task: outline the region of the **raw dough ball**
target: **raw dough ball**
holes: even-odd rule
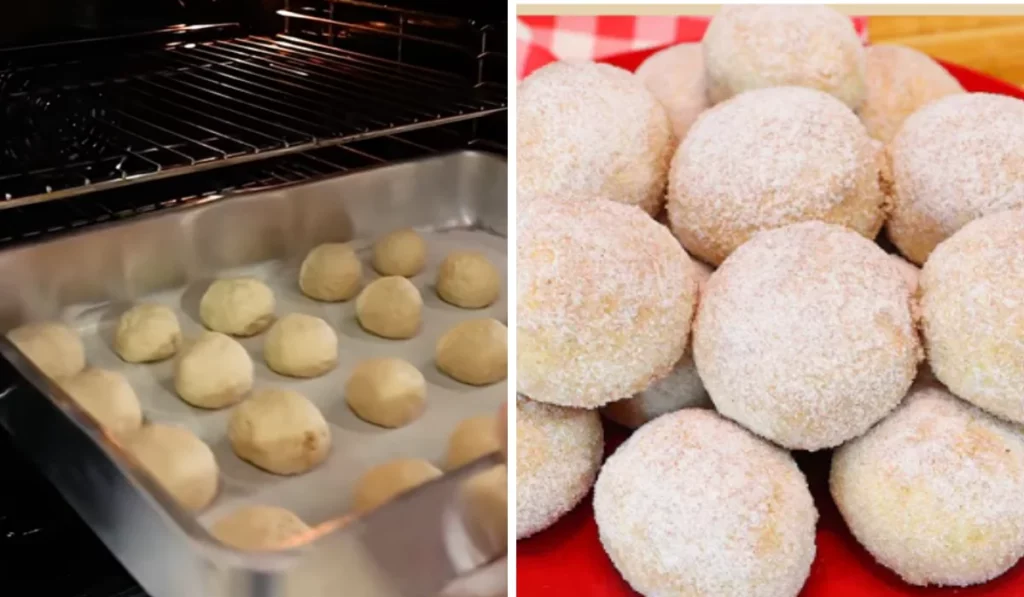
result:
[[[517,253],[517,389],[534,399],[554,404],[590,408],[632,396],[668,374],[685,353],[698,289],[691,260],[668,230],[637,209],[604,200],[585,205],[556,201],[537,201],[519,211]]]
[[[359,363],[351,375],[345,387],[346,402],[357,416],[371,423],[385,427],[396,428],[405,426],[417,419],[425,410],[426,384],[423,375],[416,367],[401,359],[393,358],[375,358]]]
[[[894,45],[872,45],[866,49],[866,97],[858,112],[861,119],[871,136],[885,143],[890,142],[906,118],[923,106],[944,96],[965,92],[959,82],[940,65],[927,55],[910,47]]]
[[[717,265],[759,230],[776,228],[801,221],[818,220],[844,225],[873,240],[883,224],[885,196],[878,181],[884,158],[881,144],[870,138],[860,121],[845,105],[823,92],[797,87],[781,87],[748,92],[707,111],[693,126],[673,159],[668,191],[668,214],[673,232],[691,254],[710,264]]]
[[[274,320],[275,300],[272,290],[258,279],[244,278],[221,279],[212,283],[203,296],[200,303],[200,317],[204,325],[211,330],[234,336],[248,337],[263,332]]]
[[[517,539],[530,536],[550,526],[577,505],[590,489],[600,467],[604,444],[603,431],[599,415],[595,410],[572,409],[540,403],[520,396],[517,400],[516,439],[516,513]]]
[[[1024,436],[1020,430],[956,399],[941,388],[915,389],[896,412],[861,437],[838,449],[833,456],[830,483],[833,498],[854,536],[876,559],[911,584],[965,586],[986,582],[1004,573],[1024,555]]]
[[[255,551],[268,551],[287,548],[296,537],[304,534],[312,530],[299,517],[289,510],[280,507],[256,505],[242,507],[219,519],[210,529],[211,534],[222,543],[240,550]]]
[[[218,491],[218,465],[210,448],[190,431],[181,427],[151,423],[142,427],[123,438],[123,446],[153,478],[161,486],[183,507],[192,511],[202,510],[212,502]]]
[[[305,295],[316,300],[325,301],[346,301],[355,296],[360,290],[362,279],[362,266],[357,255],[349,243],[324,243],[312,249],[301,265],[299,277],[299,287]]]
[[[383,276],[398,276],[411,277],[416,275],[424,269],[426,257],[426,246],[421,234],[410,228],[392,232],[377,240],[373,247],[372,263],[375,270]]]
[[[850,18],[826,6],[723,6],[711,21],[702,41],[709,97],[712,103],[718,103],[743,92],[761,88],[792,85],[811,88],[831,94],[854,110],[863,102],[866,90],[864,49]]]
[[[889,166],[887,173],[893,206],[892,213],[886,225],[889,238],[910,261],[921,265],[939,243],[969,222],[983,216],[1024,206],[1024,100],[1001,95],[981,93],[951,95],[931,103],[908,117],[888,148]]]
[[[364,513],[373,510],[398,496],[443,475],[439,469],[426,460],[414,458],[401,458],[373,467],[358,480],[353,495],[354,510],[358,513]]]
[[[676,139],[683,140],[689,128],[699,115],[710,106],[706,92],[703,55],[703,49],[699,43],[686,43],[674,46],[658,52],[647,58],[635,71],[636,77],[640,79],[665,108],[671,122]]]
[[[861,434],[896,407],[912,383],[922,356],[905,282],[891,260],[877,245],[848,229],[819,222],[807,222],[760,233],[733,253],[706,283],[695,323],[694,354],[700,376],[719,412],[761,436],[790,449],[816,450],[836,446]]]
[[[597,197],[605,197],[641,208],[652,214],[657,213],[662,205],[668,165],[674,146],[671,125],[664,109],[638,78],[626,71],[609,65],[584,62],[554,62],[535,71],[518,86],[517,131],[517,195],[520,208],[536,197],[551,197],[588,202]]]
[[[921,279],[923,330],[930,365],[937,378],[956,395],[994,414],[1018,423],[1024,423],[1024,279],[1024,210],[1013,210],[984,217],[965,226],[937,247],[925,265]]]
[[[83,344],[77,332],[62,324],[54,322],[42,322],[23,325],[8,332],[7,337],[30,361],[46,375],[55,380],[77,374],[85,368],[85,358]]]
[[[481,386],[492,384],[504,380],[507,376],[507,327],[498,321],[489,318],[465,321],[453,327],[439,339],[436,346],[435,359],[438,367],[442,372],[459,381],[470,385]]]
[[[254,366],[249,355],[240,343],[224,334],[216,332],[204,332],[194,343],[184,349],[176,364],[174,380],[176,392],[184,401],[194,406],[210,409],[222,408],[239,402],[253,386]]]
[[[450,470],[456,469],[489,454],[502,451],[501,440],[498,435],[498,424],[495,417],[490,415],[483,415],[465,419],[459,423],[449,438],[445,460],[445,469]]]
[[[619,572],[636,591],[644,595],[796,597],[806,581],[815,555],[815,527],[818,516],[805,478],[788,452],[773,446],[710,411],[690,408],[663,416],[639,429],[606,460],[594,488],[594,511],[602,545]]]
[[[327,459],[331,443],[330,431],[324,417],[314,404],[297,392],[280,389],[265,389],[256,393],[233,411],[229,422],[228,435],[235,453],[241,458],[269,472],[281,475],[292,475],[307,472]]]
[[[136,394],[124,376],[117,372],[94,368],[89,368],[76,375],[60,380],[60,386],[74,401],[104,428],[116,435],[136,430],[142,425],[143,414]]]
[[[366,331],[385,338],[396,339],[405,339],[414,337],[419,332],[423,301],[418,289],[406,278],[399,276],[388,276],[373,281],[360,293],[356,300],[356,312],[359,323]]]
[[[145,363],[163,360],[176,354],[182,343],[182,335],[177,318],[173,310],[166,306],[155,304],[140,304],[126,311],[119,319],[115,337],[115,350],[123,360],[133,363]]]
[[[482,253],[471,251],[454,251],[448,255],[440,265],[436,285],[438,295],[442,300],[459,307],[473,309],[487,307],[498,299],[501,288],[501,281],[498,271]]]
[[[336,366],[338,357],[338,339],[334,331],[327,322],[314,316],[298,313],[292,313],[278,320],[269,330],[264,345],[264,357],[269,368],[279,374],[300,378],[308,378],[317,377],[331,371]]]
[[[467,480],[461,489],[460,496],[463,506],[466,523],[475,544],[488,553],[496,554],[503,553],[507,544],[508,484],[508,473],[506,465],[497,465],[488,470],[477,474]]]

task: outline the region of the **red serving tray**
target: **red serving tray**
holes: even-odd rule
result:
[[[828,492],[828,474],[831,452],[795,453],[798,463],[807,476],[820,516],[817,532],[817,555],[801,597],[1024,597],[1024,561],[997,579],[983,585],[966,588],[920,588],[904,584],[895,574],[878,564],[854,539],[842,520]],[[517,594],[526,597],[630,597],[637,595],[620,576],[601,548],[589,494],[580,505],[549,529],[517,543]],[[998,93],[1024,99],[1024,89],[955,64],[939,61],[968,91]],[[644,59],[662,47],[612,57],[603,61],[634,71]],[[610,454],[629,434],[626,430],[614,424],[605,423],[606,453]]]

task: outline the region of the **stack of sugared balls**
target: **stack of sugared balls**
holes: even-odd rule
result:
[[[551,525],[594,488],[594,510],[604,550],[629,584],[642,595],[797,596],[814,561],[817,511],[804,476],[788,450],[832,450],[831,493],[853,535],[880,562],[912,585],[982,584],[1010,569],[1024,552],[1024,370],[1024,100],[965,91],[939,64],[908,47],[863,47],[849,19],[825,7],[725,7],[713,19],[702,43],[671,48],[651,57],[635,74],[603,64],[554,62],[523,81],[518,92],[518,341],[517,535],[523,539]],[[637,431],[601,465],[603,438],[599,413]],[[874,242],[881,228],[900,257]]]

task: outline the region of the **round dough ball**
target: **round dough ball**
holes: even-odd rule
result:
[[[981,93],[949,95],[920,109],[907,119],[887,149],[889,167],[886,174],[893,204],[891,216],[886,225],[889,237],[903,255],[916,264],[923,264],[933,249],[943,240],[969,222],[983,216],[1024,206],[1024,100],[1001,95]]]
[[[330,430],[322,414],[314,404],[297,392],[281,389],[265,389],[256,393],[233,411],[229,422],[228,433],[232,447],[238,456],[260,468],[279,475],[293,475],[307,472],[327,459],[331,443]]]
[[[269,551],[287,548],[296,538],[312,530],[297,515],[286,509],[273,506],[254,505],[241,507],[216,521],[210,529],[210,534],[226,545],[245,551]]]
[[[838,449],[833,456],[830,481],[832,496],[853,535],[878,561],[912,585],[964,586],[983,583],[1004,573],[1024,555],[1024,436],[1020,430],[958,400],[938,387],[915,389],[897,411],[861,437]]]
[[[668,212],[671,228],[689,253],[715,266],[757,232],[803,221],[817,220],[844,225],[873,240],[883,224],[885,196],[878,180],[884,163],[882,145],[871,138],[855,115],[845,105],[823,92],[797,87],[781,87],[748,92],[709,110],[695,123],[673,159],[668,190]]]
[[[423,302],[419,290],[406,278],[399,276],[388,276],[373,281],[360,293],[356,300],[356,315],[361,326],[368,332],[388,339],[405,339],[414,337],[420,329]]]
[[[459,307],[473,309],[486,307],[492,304],[498,299],[501,288],[501,281],[498,271],[482,253],[471,251],[454,251],[448,255],[440,265],[436,285],[438,295],[442,300]]]
[[[465,321],[454,326],[439,339],[436,345],[435,359],[438,369],[458,381],[475,386],[491,385],[507,378],[507,327],[498,321],[489,318]]]
[[[674,46],[658,52],[647,58],[635,71],[635,75],[645,84],[647,88],[666,109],[676,138],[680,140],[685,137],[689,128],[699,115],[710,106],[706,91],[703,51],[700,43],[686,43]]]
[[[615,66],[586,62],[554,62],[535,71],[517,87],[517,195],[520,208],[536,197],[551,197],[588,202],[598,196],[640,207],[652,215],[661,209],[668,166],[674,146],[671,125],[664,109],[638,78]]]
[[[292,313],[278,320],[269,330],[264,345],[264,357],[269,368],[279,374],[300,378],[318,377],[334,369],[338,359],[338,338],[331,326],[324,320],[313,316],[299,313]]]
[[[442,472],[428,461],[416,458],[402,458],[390,461],[372,468],[357,481],[353,496],[354,510],[358,513],[364,513],[373,510],[400,495],[441,476]]]
[[[689,409],[663,416],[639,429],[606,460],[594,488],[594,511],[602,545],[619,572],[636,592],[646,595],[796,597],[806,581],[815,555],[815,527],[818,517],[806,480],[789,453],[757,438],[745,430],[710,411]]]
[[[84,410],[104,428],[115,435],[120,435],[138,429],[142,424],[143,416],[141,406],[136,394],[124,376],[117,372],[94,368],[89,368],[76,375],[62,379],[60,383],[61,388]]]
[[[697,284],[691,260],[668,230],[637,209],[604,200],[585,205],[556,201],[537,201],[520,210],[517,226],[517,388],[535,400],[567,406],[592,408],[636,394],[669,373],[685,352],[697,294]]]
[[[991,413],[1018,423],[1024,423],[1024,277],[1024,210],[1014,210],[984,217],[969,224],[937,247],[923,268],[921,280],[923,331],[930,365],[937,378],[956,395]]]
[[[911,296],[917,295],[920,282],[920,269],[916,266],[900,256],[890,253],[890,257],[897,266],[907,286]]]
[[[345,394],[346,402],[356,415],[366,421],[383,427],[394,428],[402,427],[409,424],[421,416],[426,407],[426,382],[421,372],[414,366],[406,361],[396,358],[376,358],[361,362],[356,367],[345,386]]]
[[[498,434],[498,423],[495,417],[490,415],[484,415],[464,419],[459,423],[449,438],[445,458],[445,468],[452,471],[489,454],[502,451],[501,440]]]
[[[221,279],[213,282],[204,294],[200,302],[200,317],[204,325],[210,330],[234,336],[246,337],[255,335],[265,330],[274,321],[275,299],[270,288],[259,279],[242,277],[243,278]]]
[[[516,402],[517,417],[516,422],[516,525],[517,539],[530,536],[550,526],[576,506],[589,491],[600,467],[604,444],[603,431],[598,411],[566,408],[537,402],[518,395]]]
[[[77,332],[62,324],[54,322],[42,322],[25,324],[8,332],[7,337],[42,373],[55,380],[80,373],[85,367],[85,357],[83,344]]]
[[[723,6],[712,19],[702,40],[709,98],[715,104],[745,91],[776,86],[799,86],[818,90],[834,96],[853,110],[861,105],[866,91],[864,49],[850,18],[827,6],[779,6],[775,5],[745,6]]]
[[[863,433],[895,408],[912,384],[922,355],[906,286],[897,268],[878,246],[846,228],[819,222],[807,222],[761,233],[734,252],[712,276],[704,288],[695,324],[694,355],[700,376],[719,412],[763,437],[789,449],[816,450],[836,446]]]
[[[466,481],[460,491],[460,495],[465,521],[474,543],[487,553],[496,554],[503,553],[507,544],[508,482],[507,465],[497,465],[486,471],[477,474]]]
[[[413,229],[407,228],[392,232],[378,239],[373,247],[372,262],[373,268],[383,276],[396,276],[411,277],[420,273],[425,268],[426,252],[426,244],[421,235]]]
[[[183,507],[191,511],[200,511],[210,504],[217,495],[219,469],[213,453],[209,447],[189,430],[172,425],[150,424],[142,427],[123,438],[123,445],[126,452],[136,459],[143,469]]]
[[[965,92],[959,82],[934,60],[920,51],[904,46],[883,44],[866,47],[866,97],[858,112],[869,134],[884,143],[890,142],[897,132],[905,119],[924,105],[948,95]]]
[[[325,243],[316,247],[309,252],[301,265],[299,277],[299,285],[302,292],[307,296],[316,300],[333,302],[349,300],[359,292],[362,282],[362,265],[350,243]]]
[[[168,307],[156,304],[141,304],[133,307],[124,313],[119,319],[115,335],[115,350],[122,359],[131,363],[145,363],[163,360],[175,355],[182,344],[182,334],[175,312]]]
[[[217,409],[238,403],[253,386],[254,366],[249,355],[241,344],[227,335],[216,332],[204,332],[196,341],[182,351],[175,368],[174,382],[177,393],[185,402],[200,408]]]

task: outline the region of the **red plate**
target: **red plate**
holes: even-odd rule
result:
[[[946,597],[1024,597],[1024,562],[999,578],[983,585],[962,589],[913,587],[904,583],[893,573],[879,565],[851,536],[829,495],[827,484],[830,452],[809,454],[796,453],[797,460],[807,477],[821,516],[817,532],[817,555],[801,597]],[[602,549],[588,496],[583,503],[552,527],[535,536],[517,543],[517,594],[528,597],[562,597],[571,596],[606,597],[628,597],[636,595],[619,575]],[[968,91],[998,93],[1024,99],[1024,89],[954,64],[941,63]],[[604,61],[632,70],[661,47],[612,57]],[[627,436],[627,432],[614,424],[606,424],[606,451],[610,454]]]

